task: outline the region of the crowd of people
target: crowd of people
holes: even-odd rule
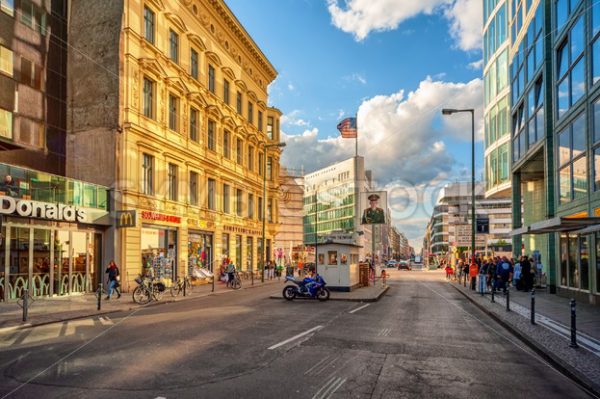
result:
[[[525,255],[516,260],[505,256],[484,258],[476,255],[475,262],[471,262],[458,259],[454,265],[449,262],[443,262],[442,267],[446,270],[446,279],[457,279],[461,281],[468,278],[470,283],[470,288],[474,291],[477,287],[477,281],[479,281],[479,291],[491,291],[492,288],[506,292],[507,288],[511,285],[518,290],[529,291],[534,287],[537,271],[537,266],[532,258]]]

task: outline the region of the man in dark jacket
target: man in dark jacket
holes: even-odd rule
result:
[[[532,289],[533,285],[533,276],[531,272],[531,264],[528,257],[524,256],[521,262],[521,278],[523,281],[523,288],[525,291],[529,291]]]

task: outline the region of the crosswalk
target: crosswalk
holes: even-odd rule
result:
[[[31,328],[16,330],[6,333],[0,335],[0,348],[8,348],[15,345],[25,346],[51,340],[83,334],[87,330],[100,327],[106,328],[116,324],[106,315],[89,318],[65,321],[64,322],[38,326]]]

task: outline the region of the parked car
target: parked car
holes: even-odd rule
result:
[[[398,261],[394,260],[389,260],[386,265],[389,268],[397,268],[398,266]]]
[[[409,262],[404,260],[401,260],[398,264],[397,269],[400,270],[411,270],[411,268]]]

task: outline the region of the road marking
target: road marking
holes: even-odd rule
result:
[[[388,328],[385,328],[378,332],[380,333],[376,334],[381,337],[384,336],[389,336],[391,333],[392,329]]]
[[[359,307],[349,312],[349,313],[353,313],[365,308],[369,306],[371,304],[366,304],[364,305]]]
[[[317,369],[313,371],[314,376],[315,375],[318,375],[333,366],[333,364],[340,358],[338,357],[335,358],[323,365],[322,365]]]
[[[272,346],[267,349],[272,350],[284,345],[297,339],[323,328],[324,327],[320,325],[313,328],[295,336],[288,339]]]
[[[329,398],[346,382],[346,378],[337,377],[333,376],[322,386],[312,398],[313,399],[324,399]]]
[[[112,325],[115,323],[107,316],[100,316],[98,319],[102,325]]]
[[[304,374],[305,375],[309,374],[311,371],[318,367],[323,363],[328,360],[330,356],[329,355],[322,359],[317,363],[308,369]]]

